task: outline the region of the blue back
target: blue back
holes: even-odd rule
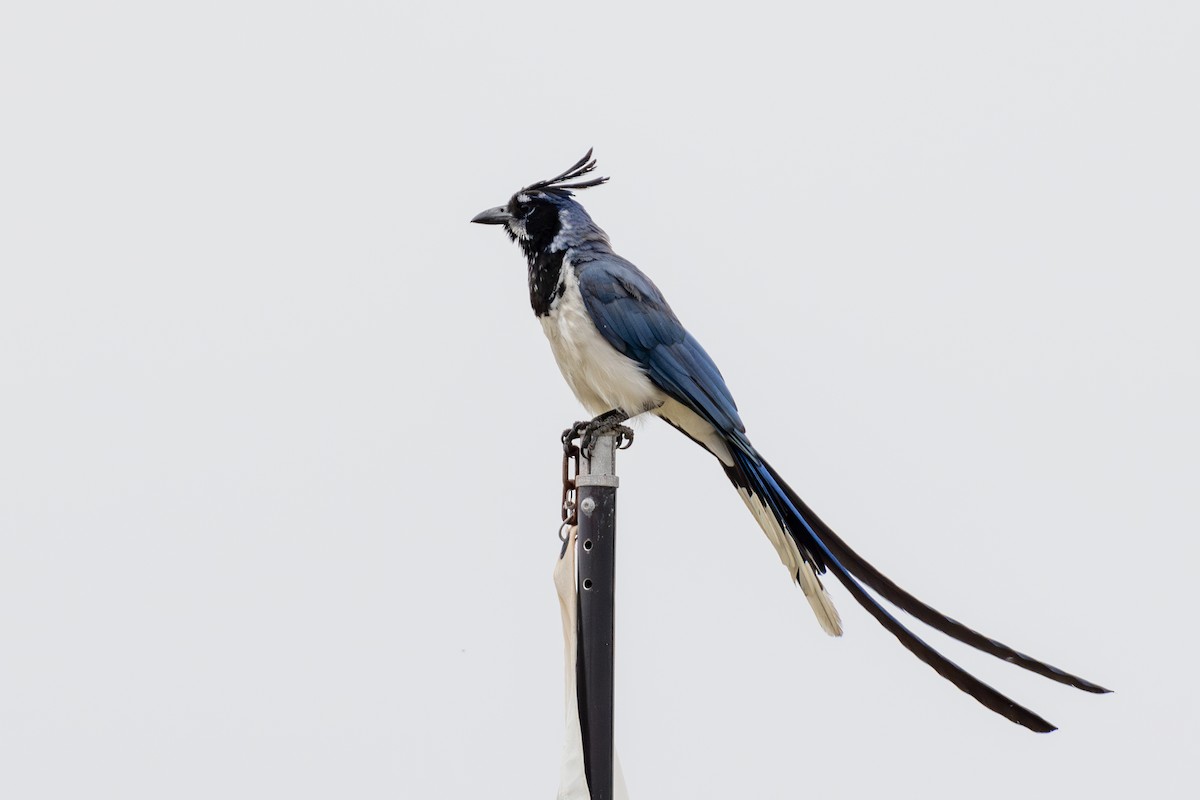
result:
[[[732,396],[715,364],[697,341],[684,328],[652,281],[628,261],[609,251],[581,256],[575,263],[582,297],[590,316],[605,339],[618,351],[642,365],[653,382],[669,395],[697,413],[716,428],[740,443],[745,442],[744,427]]]

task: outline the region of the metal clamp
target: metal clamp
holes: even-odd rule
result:
[[[589,486],[600,486],[617,488],[619,485],[619,479],[617,475],[601,474],[597,475],[577,475],[574,482],[576,487]]]

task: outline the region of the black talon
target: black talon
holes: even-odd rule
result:
[[[617,436],[616,443],[617,449],[627,449],[632,445],[634,438],[634,432],[632,428],[624,425],[618,425],[613,429]]]
[[[595,440],[600,434],[612,432],[617,433],[617,443],[620,447],[623,441],[631,442],[633,438],[633,431],[622,424],[629,416],[619,409],[613,409],[590,420],[576,422],[572,427],[565,430],[561,436],[565,451],[569,452],[572,440],[578,438],[580,442],[580,450],[584,455],[588,455]]]
[[[587,421],[578,421],[571,427],[564,430],[561,437],[564,448],[564,452],[570,454],[573,440],[581,438],[587,428],[593,421],[588,419]]]
[[[586,427],[581,437],[580,444],[582,452],[589,457],[594,443],[599,436],[607,434],[615,434],[616,444],[620,448],[625,440],[632,441],[633,431],[619,422],[601,421],[594,421]]]
[[[617,437],[617,446],[622,449],[629,446],[633,439],[634,434],[632,430],[623,424],[629,417],[620,409],[613,409],[590,420],[576,422],[573,426],[563,431],[562,438],[565,452],[570,452],[571,442],[578,437],[580,452],[589,457],[591,448],[598,436],[607,433],[615,433]]]

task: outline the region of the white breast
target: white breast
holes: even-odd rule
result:
[[[618,408],[632,416],[661,404],[665,397],[636,362],[620,353],[607,342],[591,320],[584,305],[575,270],[568,259],[564,259],[560,281],[563,285],[563,294],[552,303],[549,314],[539,319],[561,372],[576,397],[593,416]]]

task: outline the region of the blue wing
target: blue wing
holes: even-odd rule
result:
[[[795,542],[803,558],[822,573],[828,568],[867,611],[924,663],[991,710],[1035,731],[1053,731],[1055,726],[965,672],[911,632],[862,587],[867,586],[889,602],[936,629],[971,646],[1048,678],[1092,692],[1105,693],[1106,689],[1020,653],[955,621],[903,590],[855,552],[816,515],[749,444],[730,392],[712,360],[679,322],[655,285],[630,263],[614,255],[606,254],[575,266],[586,311],[606,340],[617,350],[637,362],[659,388],[712,424],[731,445],[732,467],[725,469],[735,485],[755,496]]]
[[[666,393],[698,414],[720,431],[736,439],[743,439],[744,427],[731,394],[714,362],[690,333],[685,330],[654,283],[629,262],[615,255],[607,255],[576,266],[580,291],[590,317],[606,340],[618,351],[642,365],[653,382]]]

